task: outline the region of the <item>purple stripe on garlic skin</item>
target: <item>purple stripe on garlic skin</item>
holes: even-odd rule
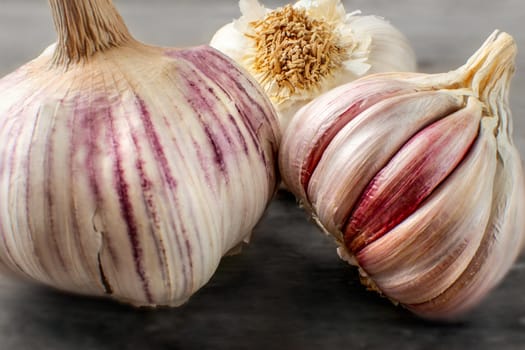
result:
[[[155,151],[155,158],[159,165],[168,188],[171,190],[176,190],[177,183],[170,171],[167,159],[159,140],[159,138],[151,120],[150,114],[144,101],[137,96],[135,96],[143,121],[144,128],[152,147]],[[155,205],[153,195],[151,192],[154,180],[150,179],[146,173],[146,163],[139,157],[137,164],[137,169],[139,172],[141,184],[149,214],[151,218],[151,230],[160,231],[160,219],[158,214],[158,210]],[[162,278],[167,284],[166,288],[171,289],[168,270],[166,251],[162,239],[159,237],[156,241],[156,250],[158,254],[158,264],[162,273]],[[140,147],[136,133],[132,133],[134,144],[140,156]],[[187,239],[185,239],[186,247],[190,252],[190,248]],[[192,262],[190,259],[190,270],[192,266]]]
[[[84,190],[83,182],[87,185],[85,191],[79,194],[79,198],[89,198],[92,204],[93,216],[89,218],[94,231],[100,235],[100,241],[96,246],[99,251],[102,249],[101,245],[104,244],[104,248],[116,266],[120,265],[115,247],[107,240],[103,242],[105,233],[103,227],[99,222],[103,196],[99,176],[103,171],[98,164],[98,159],[105,154],[109,156],[112,151],[100,146],[98,140],[103,140],[102,144],[110,142],[109,128],[104,127],[104,118],[96,110],[107,103],[103,98],[98,98],[82,103],[78,103],[74,111],[78,125],[76,129],[73,129],[74,133],[73,137],[76,142],[77,155],[72,159],[72,171],[74,175],[75,183],[75,188]],[[90,250],[89,245],[88,245],[83,249]],[[76,203],[75,206],[77,207],[83,203]],[[85,219],[77,216],[80,221]],[[107,111],[104,115],[108,115]]]
[[[197,116],[200,122],[214,155],[213,160],[227,180],[228,178],[227,168],[225,162],[225,155],[222,153],[227,153],[229,146],[232,142],[223,124],[216,117],[213,112],[216,108],[211,101],[207,100],[206,94],[210,93],[209,89],[205,92],[201,90],[201,86],[205,86],[204,81],[195,81],[197,71],[191,70],[186,77],[185,71],[181,69],[181,77],[183,78],[181,82],[185,84],[186,100],[195,110],[199,110],[203,113],[210,111],[209,115],[205,116],[199,113]],[[217,133],[211,130],[217,130]]]
[[[207,119],[214,124],[208,124],[200,115],[200,119],[208,137],[210,142],[214,149],[218,163],[222,169],[224,160],[222,156],[221,145],[227,148],[233,143],[231,136],[229,135],[230,131],[224,123],[224,120],[220,120],[216,114],[216,109],[221,107],[217,104],[218,98],[213,88],[209,87],[209,82],[204,80],[211,78],[207,75],[204,75],[201,71],[194,67],[194,62],[188,60],[185,67],[181,65],[179,73],[183,79],[179,82],[185,84],[185,92],[187,101],[196,109],[202,110],[205,113],[210,113]],[[216,128],[221,131],[215,136],[211,130]],[[245,142],[241,134],[240,141]],[[219,140],[224,137],[224,141]],[[220,116],[223,119],[225,116]],[[215,127],[210,126],[215,125]]]
[[[102,199],[101,189],[97,179],[102,170],[97,168],[97,157],[102,153],[109,152],[98,146],[96,140],[101,139],[109,140],[109,134],[105,127],[99,113],[95,113],[95,109],[105,104],[103,99],[86,100],[81,97],[76,102],[73,112],[75,116],[72,130],[73,146],[71,150],[71,168],[72,186],[78,192],[72,199],[75,210],[75,232],[80,232],[91,225],[94,234],[99,236],[97,240],[88,240],[79,235],[77,239],[80,243],[80,250],[83,261],[89,261],[94,258],[89,255],[88,251],[97,251],[97,259],[100,260],[100,250],[105,250],[115,265],[119,265],[118,256],[114,247],[107,239],[103,244],[105,231],[99,222]],[[96,267],[86,264],[85,268],[94,279],[104,272],[99,261],[99,269],[92,270]],[[77,208],[88,204],[92,207],[88,211],[93,211],[92,217],[84,217]],[[105,293],[112,288],[104,284]]]
[[[143,263],[144,254],[140,239],[134,211],[134,205],[130,197],[129,191],[130,191],[128,182],[124,168],[123,159],[128,155],[121,151],[122,145],[119,140],[120,138],[115,129],[114,116],[109,109],[109,126],[112,136],[112,147],[114,151],[114,159],[115,157],[114,168],[115,190],[117,194],[120,206],[121,215],[127,228],[127,233],[129,237],[135,270],[140,279],[147,303],[153,303],[153,297],[149,285]],[[131,134],[133,138],[133,132]]]
[[[257,115],[263,115],[265,119],[259,120],[248,116],[248,120],[257,131],[259,126],[263,125],[268,128],[273,125],[271,116],[272,106],[268,103],[256,103],[259,98],[263,99],[264,95],[253,78],[246,76],[243,71],[223,54],[220,52],[207,46],[202,46],[189,50],[178,50],[173,52],[175,57],[184,58],[189,62],[194,65],[204,74],[211,78],[215,79],[218,85],[225,89],[223,90],[242,98],[238,101],[244,108],[249,104],[251,108],[257,110]],[[253,95],[245,93],[250,90],[254,91]],[[217,74],[221,72],[230,72],[230,74]],[[273,132],[279,133],[278,129]]]
[[[176,272],[170,271],[169,266],[166,266],[170,275],[169,281],[174,280],[178,280],[182,284],[180,288],[188,293],[192,291],[195,283],[191,277],[191,267],[193,268],[193,261],[190,255],[193,250],[200,252],[203,248],[201,244],[201,236],[197,241],[197,249],[191,249],[188,239],[188,234],[187,229],[183,224],[185,220],[180,214],[182,211],[180,207],[181,203],[177,197],[173,196],[169,196],[166,200],[175,209],[174,213],[178,215],[168,215],[169,227],[177,227],[181,235],[173,234],[175,241],[169,244],[170,240],[167,236],[167,247],[169,247],[174,243],[177,248],[177,252],[172,254],[178,254],[179,257],[184,257],[188,263],[181,263],[185,270],[182,277],[173,274]],[[194,152],[198,152],[199,146],[191,134],[189,141],[180,142],[187,136],[184,132],[176,136],[171,136],[168,142],[170,146],[164,148],[166,152],[175,151],[177,152],[166,159],[179,159],[183,160],[190,155],[182,146],[184,144],[192,144]],[[181,125],[171,123],[174,115],[167,116],[163,114],[162,120],[166,130],[177,130]],[[186,183],[195,175],[185,176],[179,174],[178,168],[173,173],[180,177]],[[198,220],[197,215],[191,212],[191,217],[185,221],[192,222]],[[183,112],[176,109],[176,115],[184,116]],[[207,175],[207,182],[211,187],[209,174]],[[168,99],[165,103],[172,103]],[[201,269],[200,273],[207,273]],[[162,110],[157,112],[164,113]],[[182,249],[185,245],[186,249]]]
[[[129,104],[122,103],[118,108],[114,107],[115,111],[122,109],[124,119],[131,135],[130,145],[126,149],[134,150],[132,154],[125,154],[126,159],[130,159],[128,167],[136,167],[136,163],[149,164],[142,169],[151,169],[150,177],[156,177],[151,182],[156,184],[161,183],[168,190],[167,194],[177,190],[177,181],[171,171],[167,169],[167,165],[162,165],[166,159],[159,161],[158,147],[160,142],[155,135],[151,125],[152,121],[147,122],[149,116],[144,114],[144,110],[135,95],[129,97]],[[154,228],[156,210],[152,208],[151,201],[147,197],[159,191],[158,186],[145,190],[143,186],[144,178],[138,173],[129,172],[129,182],[142,188],[142,196],[138,192],[134,204],[136,221],[144,221],[139,218],[143,216],[150,218],[141,229],[145,232],[139,242],[142,251],[144,246],[150,246],[153,251],[150,262],[156,264],[155,273],[151,273],[144,279],[155,280],[155,275],[160,272],[159,278],[162,282],[164,289],[171,284],[171,277],[165,279],[161,276],[169,275],[168,266],[158,264],[164,250],[159,248],[163,243],[161,228]],[[182,225],[179,229],[180,234],[175,236],[177,251],[180,256],[189,263],[183,264],[184,270],[180,278],[180,287],[187,292],[191,283],[188,279],[191,263],[191,253],[188,249],[186,228]],[[131,117],[139,116],[140,123]],[[112,278],[109,274],[108,282],[112,284]],[[169,217],[170,225],[175,225]],[[131,87],[130,82],[126,81],[128,86]],[[142,147],[138,140],[142,140]],[[164,296],[152,296],[157,298]],[[143,256],[141,260],[147,258]],[[136,270],[141,275],[140,270]],[[145,293],[148,289],[144,288]]]
[[[152,123],[149,112],[146,112],[145,104],[141,99],[140,102],[144,128],[155,158],[159,166],[159,170],[163,179],[171,190],[176,190],[176,181],[170,171],[164,152],[162,148],[157,134]],[[186,230],[183,226],[182,228],[180,237],[177,237],[177,243],[179,247],[179,253],[182,255],[185,251],[185,255],[188,260],[187,268],[183,276],[188,276],[193,266],[191,255],[192,248],[189,242]],[[156,228],[156,232],[151,232],[156,237],[154,241],[157,247],[159,257],[166,254],[160,233],[161,229],[160,227]],[[149,215],[154,215],[155,211],[152,208],[153,204],[151,198],[145,202],[148,209]],[[186,278],[184,280],[184,289],[188,289],[187,285],[193,283]],[[168,265],[163,263],[158,266],[163,269]],[[158,220],[153,216],[153,222]],[[169,282],[169,279],[165,280]]]
[[[258,87],[254,81],[250,79],[244,79],[245,86],[241,84],[238,78],[244,75],[231,61],[225,59],[224,55],[215,50],[205,46],[200,48],[202,52],[196,49],[190,50],[166,52],[168,55],[187,60],[188,64],[196,67],[201,73],[218,82],[218,86],[224,94],[235,100],[238,113],[243,117],[242,120],[250,126],[249,130],[253,130],[253,137],[254,145],[259,143],[255,141],[262,125],[270,126],[269,120],[262,120],[254,119],[252,115],[246,114],[246,111],[257,109],[255,115],[262,115],[269,116],[273,111],[271,104],[260,104],[255,101],[265,99],[259,90],[253,97],[245,92],[249,90],[257,90]],[[273,161],[265,159],[266,155],[266,151],[261,151],[261,156],[264,160],[266,164]],[[279,135],[279,130],[273,130],[273,135]],[[231,74],[221,74],[226,71],[233,73]],[[269,173],[273,173],[274,169],[269,169]],[[205,51],[206,55],[202,55]]]
[[[177,183],[170,171],[168,162],[162,146],[160,142],[159,137],[151,119],[150,114],[144,101],[137,96],[136,97],[143,123],[144,129],[153,148],[154,149],[155,157],[162,170],[164,176],[169,189],[174,190],[176,189]]]
[[[247,155],[249,154],[249,150],[248,146],[247,141],[242,133],[242,132],[237,122],[233,116],[232,114],[228,114],[228,118],[232,128],[234,129],[237,137],[240,142],[241,142],[243,151]],[[260,153],[265,154],[263,153],[259,151]],[[266,160],[265,163],[266,165]]]

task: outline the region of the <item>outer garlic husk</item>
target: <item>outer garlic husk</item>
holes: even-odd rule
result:
[[[276,189],[276,153],[280,138],[277,118],[269,101],[257,84],[221,53],[205,46],[181,50],[146,46],[132,39],[109,0],[51,0],[60,40],[40,56],[0,81],[0,264],[16,274],[69,292],[106,296],[137,305],[180,305],[210,279],[224,254],[247,239]],[[66,21],[65,17],[80,14],[84,21]]]
[[[282,130],[286,129],[296,111],[301,107],[319,95],[337,86],[354,80],[366,74],[394,71],[415,71],[416,67],[415,55],[405,36],[398,30],[382,18],[375,16],[361,16],[359,11],[347,14],[340,0],[301,0],[292,5],[272,10],[264,7],[256,0],[239,0],[242,17],[219,29],[212,39],[210,45],[220,50],[232,58],[250,72],[262,86],[272,101],[279,115]],[[261,46],[258,42],[267,43]],[[289,40],[282,40],[286,36]],[[305,16],[300,15],[302,10]]]
[[[280,167],[285,185],[297,196],[324,231],[333,235],[340,246],[340,256],[359,267],[366,284],[423,317],[442,319],[459,317],[479,303],[493,289],[509,270],[522,249],[525,235],[525,188],[520,155],[513,143],[511,115],[508,105],[508,91],[514,67],[516,47],[512,37],[496,30],[487,40],[479,51],[457,70],[442,74],[389,73],[372,75],[328,92],[300,110],[285,133],[280,153]]]

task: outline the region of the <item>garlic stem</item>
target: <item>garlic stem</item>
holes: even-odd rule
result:
[[[460,68],[464,70],[466,75],[464,79],[465,86],[471,87],[474,92],[482,101],[486,102],[491,91],[500,82],[502,78],[509,70],[513,72],[515,58],[517,53],[517,49],[513,39],[509,34],[495,30],[489,37],[475,54],[469,59],[465,65]],[[506,84],[510,84],[510,76],[504,80]]]
[[[122,18],[113,5],[111,0],[49,0],[58,37],[57,45],[52,62],[56,66],[67,66],[71,63],[76,63],[85,60],[97,53],[113,47],[117,47],[132,40],[131,36]]]

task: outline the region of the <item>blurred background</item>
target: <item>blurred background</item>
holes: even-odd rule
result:
[[[420,72],[438,72],[451,70],[464,63],[494,29],[506,31],[514,36],[519,48],[525,51],[525,3],[520,0],[505,0],[497,1],[485,0],[469,1],[447,0],[403,0],[399,1],[379,0],[343,0],[347,12],[359,9],[364,14],[381,16],[389,20],[408,37],[418,57]],[[141,41],[162,46],[190,46],[208,43],[217,29],[239,16],[238,0],[114,0],[134,36]],[[46,0],[0,0],[0,77],[37,55],[49,44],[55,40],[55,32]],[[515,115],[525,115],[525,98],[519,98],[517,91],[525,91],[525,54],[519,54],[517,62],[517,71],[511,92],[512,109]],[[289,3],[284,0],[268,0],[262,2],[268,7],[272,8]],[[518,132],[516,138],[521,149],[525,150],[525,141]],[[515,118],[518,128],[525,125],[524,118]]]
[[[525,258],[521,258],[502,284],[484,303],[464,320],[451,324],[432,323],[420,320],[360,286],[356,271],[337,259],[333,242],[307,221],[290,195],[281,192],[256,230],[252,244],[239,256],[225,258],[211,282],[183,307],[171,310],[136,310],[108,301],[66,295],[43,288],[0,279],[0,349],[12,350],[121,349],[246,349],[336,349],[391,349],[394,345],[404,349],[525,349]],[[359,9],[365,14],[379,15],[389,20],[408,37],[416,52],[421,72],[448,71],[462,65],[495,28],[513,34],[520,49],[525,52],[525,3],[521,0],[485,0],[469,1],[447,0],[344,0],[348,12]],[[114,0],[135,38],[148,43],[165,46],[189,46],[206,44],[217,29],[240,15],[237,0]],[[0,76],[5,75],[39,54],[56,36],[46,0],[0,0]],[[510,102],[514,117],[515,139],[521,154],[525,156],[525,53],[520,52],[511,91]],[[268,8],[284,5],[285,1],[268,0],[263,2]]]

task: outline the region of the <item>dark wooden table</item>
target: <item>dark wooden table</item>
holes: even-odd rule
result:
[[[41,287],[0,279],[0,350],[215,349],[448,349],[525,349],[525,258],[520,259],[500,286],[463,321],[451,324],[434,323],[421,320],[363,288],[358,281],[357,271],[338,259],[333,242],[322,234],[307,220],[290,195],[280,192],[257,228],[252,243],[241,255],[225,258],[210,283],[193,297],[188,304],[176,309],[138,310],[109,301],[67,295]],[[366,14],[377,14],[388,18],[409,37],[417,53],[421,70],[427,72],[447,71],[461,65],[496,27],[514,35],[519,47],[525,50],[525,4],[522,0],[478,1],[437,0],[354,0],[345,2],[347,9],[361,9]],[[115,0],[135,36],[145,42],[169,46],[186,46],[206,43],[220,25],[238,16],[237,0],[201,0]],[[47,3],[42,0],[0,0],[0,77],[35,56],[55,38]],[[516,143],[525,156],[525,59],[523,54],[518,57],[518,67],[511,92],[511,104],[514,116]],[[266,1],[270,7],[285,2]]]

